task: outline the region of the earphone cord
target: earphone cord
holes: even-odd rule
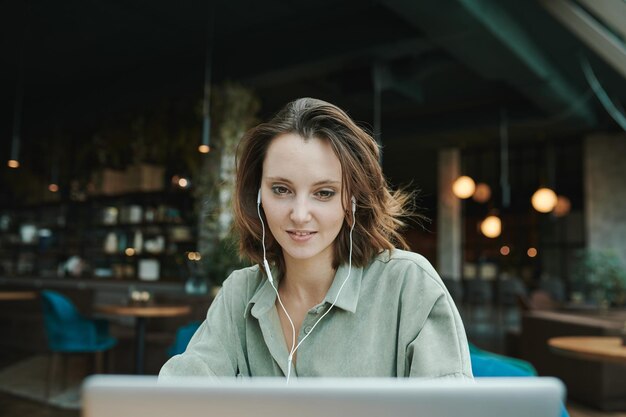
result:
[[[318,319],[308,332],[292,350],[289,356],[288,361],[288,367],[287,384],[289,381],[289,377],[293,355],[299,347],[313,331],[318,324],[332,309],[334,307],[343,288],[347,282],[351,274],[352,243],[352,232],[354,228],[355,223],[355,219],[353,215],[353,223],[350,230],[349,239],[350,243],[349,250],[349,263],[348,272],[342,284],[337,293],[333,302],[326,312]]]
[[[289,321],[292,331],[292,341],[291,348],[289,356],[287,378],[287,382],[289,381],[289,377],[291,370],[291,359],[294,351],[293,347],[295,346],[295,328],[294,324],[283,303],[280,297],[277,289],[274,284],[272,275],[267,262],[266,255],[266,249],[264,241],[265,239],[265,227],[260,211],[260,204],[257,204],[257,210],[259,218],[262,224],[262,241],[263,254],[264,266],[268,275],[268,279],[277,296],[280,305],[285,314]]]
[[[353,219],[349,235],[349,263],[348,272],[342,284],[337,293],[333,302],[329,308],[315,323],[308,332],[296,346],[295,341],[295,326],[282,301],[273,280],[266,257],[265,238],[265,226],[260,211],[260,205],[258,202],[257,207],[257,212],[262,225],[262,242],[264,266],[270,282],[277,296],[277,298],[281,307],[289,321],[292,331],[292,347],[288,356],[287,377],[286,383],[289,383],[292,366],[293,355],[306,338],[311,334],[313,330],[319,323],[332,309],[335,305],[342,290],[350,277],[351,273],[353,242],[353,230],[355,226],[356,220],[353,207]]]

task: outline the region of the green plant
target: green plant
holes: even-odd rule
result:
[[[203,260],[202,265],[203,271],[215,285],[220,285],[232,269],[242,266],[242,262],[238,258],[236,241],[232,234],[232,213],[231,200],[234,189],[235,171],[235,157],[237,144],[242,136],[256,121],[255,116],[259,108],[259,102],[253,92],[238,84],[226,83],[213,88],[212,108],[211,145],[213,149],[209,154],[203,156],[197,170],[193,171],[194,193],[198,218],[198,248]]]
[[[601,305],[608,303],[609,305],[622,306],[626,304],[626,267],[621,259],[613,251],[594,251],[586,250],[579,253],[579,259],[577,273],[574,277],[574,284],[578,286],[590,299]]]
[[[234,233],[231,232],[225,237],[219,240],[214,250],[208,254],[208,258],[202,258],[213,284],[220,285],[234,270],[249,266],[249,263],[244,262],[239,256],[238,249],[238,240]]]

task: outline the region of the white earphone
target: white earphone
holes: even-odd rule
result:
[[[308,332],[296,346],[295,341],[295,326],[282,301],[274,282],[266,256],[265,239],[265,226],[260,212],[261,198],[261,189],[259,188],[257,199],[257,212],[262,225],[262,237],[261,241],[263,249],[263,266],[269,281],[275,292],[280,305],[282,309],[289,321],[292,331],[292,346],[288,358],[287,384],[289,381],[293,357],[296,351],[317,325],[332,309],[335,305],[343,288],[351,274],[352,256],[352,249],[353,245],[352,234],[356,221],[355,213],[356,211],[356,200],[354,196],[351,197],[352,219],[352,224],[350,228],[349,241],[349,263],[348,272],[333,302],[330,307],[315,323]]]
[[[257,199],[257,212],[262,225],[262,236],[263,258],[264,268],[271,284],[274,286],[274,282],[268,262],[266,258],[266,250],[264,241],[265,239],[265,228],[264,223],[262,217],[260,213],[261,195],[261,189],[259,188]]]

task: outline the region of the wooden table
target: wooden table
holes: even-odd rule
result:
[[[622,341],[620,337],[601,336],[570,336],[566,337],[556,337],[548,339],[548,344],[553,352],[566,356],[580,359],[619,363],[626,364],[626,346],[622,346]]]
[[[93,308],[100,313],[119,316],[130,316],[135,318],[135,372],[142,375],[144,371],[145,335],[146,320],[149,318],[159,318],[183,316],[191,313],[191,306],[157,305],[98,305]]]
[[[0,301],[9,301],[28,300],[32,300],[37,297],[37,293],[33,291],[0,291]]]

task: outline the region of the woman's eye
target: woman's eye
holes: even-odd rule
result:
[[[286,187],[282,186],[273,186],[272,189],[273,193],[279,195],[284,195],[288,193],[289,191]]]
[[[329,190],[322,190],[317,192],[318,197],[322,199],[329,199],[333,197],[336,194],[335,191]]]

